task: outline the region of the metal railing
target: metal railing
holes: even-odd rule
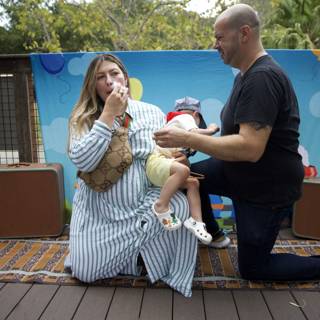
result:
[[[0,55],[0,164],[10,164],[20,162],[45,162],[45,157],[43,147],[38,110],[35,98],[32,73],[30,60],[28,55]]]

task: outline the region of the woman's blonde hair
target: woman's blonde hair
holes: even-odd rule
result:
[[[108,61],[117,64],[123,73],[126,80],[126,84],[130,93],[129,79],[127,71],[120,59],[115,56],[111,54],[101,54],[92,60],[87,70],[82,87],[80,96],[72,111],[69,121],[69,136],[68,147],[70,142],[71,130],[73,134],[81,134],[85,128],[91,129],[93,123],[101,114],[104,102],[102,102],[96,91],[96,74],[100,67],[103,61]]]

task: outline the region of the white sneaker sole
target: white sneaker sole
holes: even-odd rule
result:
[[[228,247],[230,245],[231,241],[229,237],[225,236],[225,239],[221,241],[213,241],[208,244],[208,246],[213,248],[220,249]]]
[[[211,235],[208,233],[209,238],[205,238],[198,235],[195,229],[195,227],[188,219],[186,220],[185,220],[183,224],[186,229],[195,235],[200,242],[206,245],[209,245],[211,243],[212,239]]]

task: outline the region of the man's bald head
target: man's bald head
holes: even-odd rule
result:
[[[260,21],[258,16],[256,12],[251,6],[244,4],[237,4],[230,7],[220,14],[216,19],[216,23],[224,19],[228,25],[232,29],[238,29],[242,26],[247,25],[256,31],[257,34],[259,34],[260,26]]]

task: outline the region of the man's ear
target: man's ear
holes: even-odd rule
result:
[[[248,25],[242,25],[244,26],[240,27],[240,38],[241,42],[247,42],[249,38],[249,36],[252,31],[250,26]]]

